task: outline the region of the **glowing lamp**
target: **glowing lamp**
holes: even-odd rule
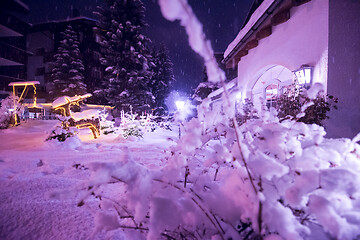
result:
[[[239,91],[236,95],[236,99],[239,100],[243,99],[242,98],[242,93],[240,92]]]
[[[294,71],[293,71],[297,79],[299,85],[304,85],[308,86],[311,85],[312,79],[312,67],[311,67],[308,65],[302,65],[300,68]]]
[[[179,101],[175,101],[175,104],[178,110],[179,111],[183,109],[185,105],[185,101],[177,100]]]

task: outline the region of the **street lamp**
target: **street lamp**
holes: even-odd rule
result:
[[[235,99],[235,112],[236,114],[241,112],[241,109],[240,109],[242,105],[242,93],[240,90],[237,94],[236,92]]]
[[[175,100],[175,104],[177,108],[179,120],[179,140],[181,136],[181,125],[182,115],[183,115],[180,111],[184,110],[185,104],[186,102],[181,100],[177,100],[176,102]]]
[[[176,100],[178,101],[175,101],[175,105],[176,105],[178,111],[180,111],[184,108],[185,104],[185,101],[180,100]]]
[[[308,65],[302,65],[300,68],[294,71],[293,71],[297,79],[299,85],[302,85],[306,87],[310,87],[310,86],[312,82],[312,67],[311,67]]]

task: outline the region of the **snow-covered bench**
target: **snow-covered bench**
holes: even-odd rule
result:
[[[81,96],[77,96],[77,95],[73,97],[65,96],[58,98],[52,103],[52,108],[56,111],[60,111],[61,115],[69,118],[68,123],[69,121],[69,127],[76,127],[80,129],[85,128],[89,128],[92,132],[95,139],[100,136],[100,121],[99,116],[97,110],[86,110],[82,112],[72,113],[71,110],[71,105],[75,105],[79,106],[80,102],[86,98],[90,97],[92,94],[86,94]]]

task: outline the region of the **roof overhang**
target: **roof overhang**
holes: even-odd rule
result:
[[[241,29],[234,41],[230,43],[224,54],[224,62],[226,62],[236,54],[242,44],[244,44],[250,37],[260,26],[268,17],[279,5],[280,3],[284,1],[285,0],[264,0],[260,6],[256,9],[245,26]]]
[[[290,19],[290,10],[292,7],[301,5],[312,0],[264,0],[251,16],[249,20],[246,25],[242,28],[237,36],[234,41],[230,43],[224,54],[224,58],[223,63],[227,64],[231,63],[233,64],[239,62],[242,57],[247,55],[249,50],[256,47],[259,44],[258,41],[272,34],[272,26],[275,26],[285,22]]]

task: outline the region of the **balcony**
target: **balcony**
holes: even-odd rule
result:
[[[28,24],[16,17],[11,15],[4,11],[0,9],[0,24],[2,31],[0,31],[0,37],[20,36],[21,36],[25,35],[28,31],[30,27],[30,25]],[[6,28],[9,31],[5,31]]]
[[[0,58],[7,60],[11,61],[9,62],[14,62],[14,65],[21,65],[26,63],[26,59],[28,54],[25,50],[18,48],[15,47],[2,42],[0,42]]]

